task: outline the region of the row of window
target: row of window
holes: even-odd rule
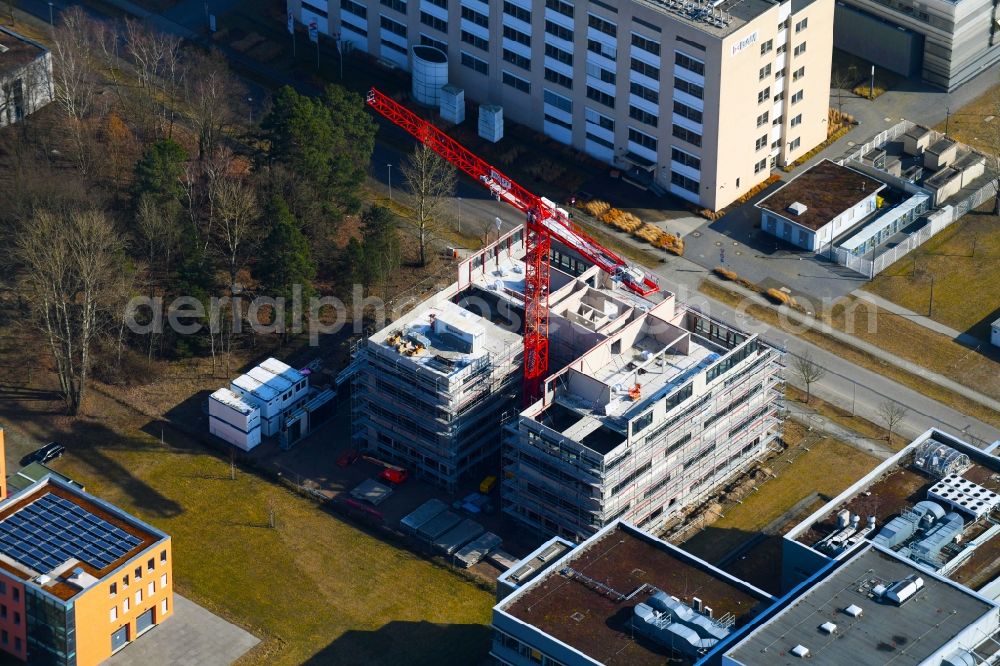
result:
[[[154,558],[149,558],[146,563],[145,572],[150,573],[155,572],[156,563]],[[140,565],[135,568],[133,574],[134,580],[138,581],[142,579],[143,575],[143,567]],[[109,596],[114,597],[118,591],[118,582],[112,582],[109,587]],[[130,580],[129,574],[125,574],[122,579],[122,589],[128,589]],[[166,564],[167,558],[167,554],[166,550],[162,550],[159,555],[159,564]]]
[[[119,615],[119,608],[117,603],[109,609],[109,622],[117,622]],[[131,602],[130,598],[127,594],[122,601],[122,615],[128,613],[131,607]],[[137,608],[142,603],[143,597],[143,589],[137,589],[134,594],[134,603]],[[154,581],[150,581],[147,586],[146,593],[147,598],[154,596],[156,589],[156,585]],[[162,574],[160,580],[160,590],[166,588],[167,584],[167,574]],[[166,599],[163,602],[163,613],[166,613]]]

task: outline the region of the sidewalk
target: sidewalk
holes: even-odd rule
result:
[[[882,297],[864,290],[859,289],[854,291],[852,295],[876,305],[879,308],[908,319],[921,326],[935,332],[949,337],[967,347],[974,348],[984,345],[986,341],[966,333],[960,332],[941,323],[926,315],[918,314]]]
[[[928,380],[948,390],[996,411],[1000,411],[1000,402],[928,369],[892,354],[876,346],[817,321],[790,308],[784,307],[779,310],[786,316],[790,323],[797,324],[818,331],[847,345],[854,347],[901,369]],[[757,304],[767,307],[774,307],[766,298],[735,283],[726,282],[708,275],[706,279],[730,290]]]

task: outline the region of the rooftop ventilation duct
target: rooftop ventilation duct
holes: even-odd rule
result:
[[[808,648],[800,644],[798,644],[790,651],[793,656],[804,659],[809,657],[810,653]]]
[[[884,598],[895,605],[900,606],[915,596],[919,590],[924,587],[924,582],[922,578],[916,574],[912,574],[888,587],[884,594]]]
[[[793,214],[799,216],[806,212],[808,209],[806,205],[800,202],[795,201],[788,206],[787,210]]]

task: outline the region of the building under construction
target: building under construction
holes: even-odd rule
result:
[[[668,291],[657,304],[622,289],[605,273],[584,263],[571,250],[553,247],[549,298],[550,373],[540,400],[523,411],[519,400],[523,350],[520,332],[524,304],[523,227],[459,263],[457,281],[359,344],[352,367],[353,431],[359,445],[451,490],[477,466],[492,473],[501,465],[503,511],[540,531],[581,540],[620,517],[654,530],[763,453],[776,434],[780,354],[758,339],[679,304]]]

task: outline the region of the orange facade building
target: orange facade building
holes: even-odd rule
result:
[[[47,476],[0,502],[0,649],[24,661],[62,666],[89,666],[98,664],[171,616],[173,610],[171,537],[56,476]],[[0,452],[3,435],[0,429]]]

